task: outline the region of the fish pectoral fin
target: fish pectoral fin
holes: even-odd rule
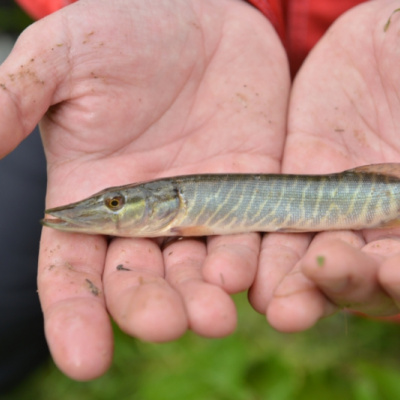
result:
[[[272,232],[275,233],[311,233],[313,232],[312,228],[281,228],[274,231]]]
[[[382,225],[377,226],[376,229],[382,229],[395,228],[399,228],[400,226],[400,219],[394,219],[382,224]]]
[[[175,227],[171,228],[169,232],[174,236],[202,236],[215,235],[215,232],[210,228],[206,226],[177,226],[179,227]]]

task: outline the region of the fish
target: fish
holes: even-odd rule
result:
[[[63,206],[47,209],[45,218],[41,222],[44,226],[63,231],[124,237],[153,237],[222,235],[252,232],[314,232],[332,230],[357,230],[400,226],[400,163],[386,163],[362,166],[336,173],[316,175],[284,174],[201,174],[177,176],[107,188],[85,199]]]

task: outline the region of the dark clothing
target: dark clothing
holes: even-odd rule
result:
[[[43,320],[38,298],[36,280],[39,243],[41,227],[38,220],[43,216],[46,179],[46,170],[44,156],[39,134],[37,130],[26,139],[17,149],[0,161],[0,307],[0,394],[23,378],[35,366],[42,360],[47,357],[48,353],[43,331]]]

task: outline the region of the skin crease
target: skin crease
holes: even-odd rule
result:
[[[384,25],[399,3],[392,1],[366,2],[338,19],[310,54],[296,78],[292,87],[288,119],[288,132],[282,167],[282,172],[325,173],[343,170],[359,165],[386,162],[400,162],[399,72],[397,67],[400,57],[398,38],[400,23],[399,14],[393,14],[389,28],[384,32]],[[386,316],[398,313],[400,296],[400,275],[397,268],[400,257],[400,228],[358,232],[326,232],[315,235],[266,235],[263,240],[257,276],[249,295],[250,301],[258,311],[265,313],[272,326],[281,331],[294,332],[309,328],[319,319],[345,307],[372,315]]]
[[[0,68],[0,103],[2,156],[13,150],[43,116],[41,127],[48,165],[47,208],[81,199],[105,187],[164,176],[198,172],[280,172],[295,172],[332,172],[375,162],[400,161],[396,134],[399,130],[397,72],[399,52],[396,40],[399,24],[395,16],[386,34],[382,27],[398,2],[384,1],[367,3],[336,22],[313,52],[295,80],[289,103],[290,80],[284,50],[271,25],[260,13],[241,0],[196,1],[82,0],[32,25],[22,35],[7,61]],[[229,294],[251,288],[248,296],[255,309],[266,314],[270,323],[281,331],[297,331],[308,328],[319,319],[345,306],[379,315],[397,312],[400,276],[396,269],[399,257],[398,231],[340,232],[312,235],[269,234],[261,238],[256,234],[209,238],[206,244],[197,240],[182,240],[161,249],[157,241],[142,239],[115,239],[43,230],[38,271],[39,294],[46,322],[45,330],[54,360],[63,372],[77,380],[93,379],[106,371],[111,362],[113,342],[109,314],[127,334],[157,342],[176,339],[187,329],[208,337],[224,336],[234,330],[237,316]],[[322,269],[315,260],[322,255],[325,262]],[[283,156],[286,126],[288,134]]]
[[[30,132],[39,120],[48,164],[47,208],[83,198],[105,187],[166,176],[199,172],[278,172],[283,148],[290,80],[285,52],[271,24],[260,12],[241,0],[158,0],[144,2],[139,0],[81,0],[30,26],[21,36],[11,54],[0,68],[1,155],[7,154]],[[42,233],[38,272],[38,289],[45,320],[45,332],[55,362],[63,372],[74,379],[87,380],[103,374],[111,364],[113,345],[110,317],[126,332],[143,340],[161,342],[176,339],[188,329],[207,337],[221,337],[230,333],[236,328],[236,310],[229,294],[248,289],[255,279],[261,236],[256,234],[210,238],[206,241],[186,240],[171,243],[162,250],[157,241],[144,239],[112,239],[109,243],[104,237],[64,233],[45,228]]]

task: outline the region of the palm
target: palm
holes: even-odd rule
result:
[[[277,128],[282,129],[282,110],[270,110],[276,97],[286,98],[279,94],[280,87],[271,87],[272,94],[265,94],[257,88],[263,84],[265,69],[249,67],[255,49],[248,49],[247,39],[238,40],[239,33],[229,26],[235,12],[226,15],[223,7],[216,9],[213,24],[206,30],[201,17],[182,1],[179,18],[172,14],[162,15],[165,26],[152,27],[156,16],[139,12],[135,15],[117,12],[112,4],[102,8],[98,15],[93,15],[91,24],[76,28],[73,17],[68,18],[68,23],[74,26],[73,37],[66,36],[56,50],[65,63],[57,71],[61,80],[51,101],[58,102],[42,120],[41,125],[50,170],[48,203],[53,204],[77,199],[107,185],[112,185],[177,173],[205,170],[241,170],[244,166],[250,170],[278,168],[283,137],[279,137],[272,146],[266,140]],[[115,23],[109,18],[109,27],[101,14],[115,11],[119,19],[119,27],[115,31]],[[265,64],[271,46],[260,42],[253,47],[264,52]],[[136,18],[140,18],[140,32],[132,28]],[[245,10],[252,16],[253,12],[246,5]],[[243,7],[233,3],[240,13]],[[234,8],[228,1],[225,7]],[[278,73],[270,67],[271,73]]]
[[[384,32],[384,24],[396,6],[396,2],[388,1],[383,7],[381,2],[367,4],[354,10],[335,24],[312,53],[297,77],[293,86],[283,164],[283,172],[313,173],[338,171],[361,165],[384,162],[400,162],[400,143],[398,136],[400,123],[398,82],[400,75],[397,67],[400,56],[397,50],[395,16],[388,31]],[[336,307],[348,307],[372,314],[384,316],[399,311],[387,292],[396,300],[397,295],[394,289],[399,280],[394,268],[398,260],[395,255],[399,252],[399,229],[357,232],[332,232],[319,234],[315,236],[272,235],[264,240],[261,267],[251,295],[255,307],[261,311],[266,310],[271,323],[279,329],[293,331],[304,329],[310,326],[318,319],[335,311]],[[278,247],[287,255],[286,260],[281,256],[279,265],[273,260]],[[267,274],[271,277],[268,284],[261,278]],[[322,269],[318,262],[322,255],[324,262]]]
[[[11,150],[29,131],[50,106],[41,126],[48,164],[47,207],[55,206],[79,199],[105,187],[168,175],[212,171],[279,171],[284,138],[285,114],[289,82],[283,50],[270,24],[255,10],[243,2],[233,0],[194,2],[175,0],[151,3],[132,0],[105,1],[83,0],[34,25],[23,34],[10,58],[1,66],[0,73],[8,85],[0,94],[3,127],[1,133],[4,152]],[[207,247],[201,242],[189,240],[172,244],[163,252],[154,241],[143,239],[114,239],[109,243],[103,237],[69,234],[44,229],[41,242],[38,282],[41,301],[46,321],[46,334],[55,360],[66,373],[81,380],[97,376],[109,366],[112,350],[112,336],[108,312],[125,331],[146,340],[162,341],[176,338],[189,328],[205,336],[223,336],[234,329],[236,318],[233,304],[227,293],[246,289],[252,283],[257,265],[260,240],[258,234],[208,239]]]

